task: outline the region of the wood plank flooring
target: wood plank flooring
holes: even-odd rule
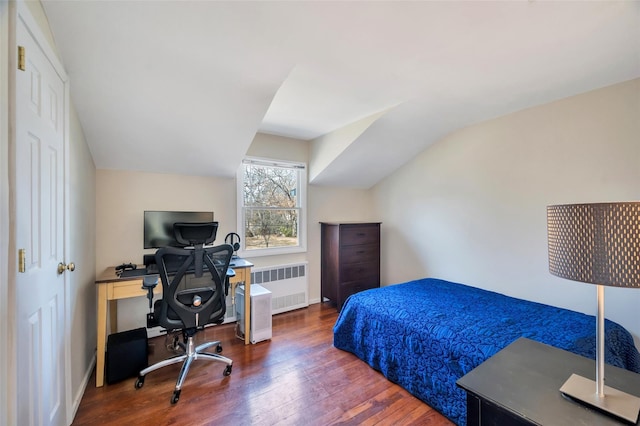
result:
[[[95,378],[91,379],[72,425],[333,425],[453,425],[445,417],[385,378],[353,355],[332,347],[332,328],[337,318],[336,309],[327,304],[315,304],[308,308],[273,316],[273,339],[246,347],[235,335],[234,324],[211,327],[198,334],[198,342],[219,339],[223,345],[223,354],[234,361],[232,375],[223,377],[224,365],[201,360],[194,362],[183,386],[179,402],[173,406],[170,401],[181,364],[166,367],[148,375],[143,388],[135,390],[134,378],[95,389]],[[172,355],[166,348],[165,337],[150,338],[150,364]]]

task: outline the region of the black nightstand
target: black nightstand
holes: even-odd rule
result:
[[[467,422],[468,426],[481,425],[613,425],[628,424],[563,397],[559,389],[572,373],[594,380],[595,376],[595,362],[587,358],[521,337],[457,381],[457,385],[467,391]],[[605,370],[606,385],[634,395],[640,395],[640,375],[617,367],[606,365]]]

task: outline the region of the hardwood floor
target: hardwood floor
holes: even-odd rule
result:
[[[385,378],[353,355],[332,347],[332,328],[337,318],[336,309],[326,304],[315,304],[308,308],[273,316],[273,339],[246,347],[235,335],[234,326],[230,324],[209,328],[198,334],[198,341],[221,339],[224,349],[223,354],[234,361],[232,375],[223,377],[224,364],[199,360],[193,363],[182,390],[179,402],[173,406],[170,401],[180,365],[169,366],[147,375],[143,389],[135,390],[134,378],[95,389],[95,377],[90,381],[74,420],[74,425],[289,425],[329,425],[333,424],[356,425],[452,425],[445,417]],[[166,347],[164,336],[150,339],[150,364],[172,355]]]

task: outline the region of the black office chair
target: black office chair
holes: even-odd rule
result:
[[[200,224],[174,224],[174,231],[177,241],[187,247],[165,247],[158,250],[155,257],[162,284],[162,299],[155,302],[151,319],[168,331],[182,330],[183,342],[174,341],[174,346],[178,346],[184,353],[157,363],[142,370],[134,384],[137,389],[141,388],[148,373],[172,364],[183,362],[171,400],[174,405],[179,399],[182,386],[192,362],[198,359],[218,361],[226,364],[223,375],[230,376],[232,369],[232,360],[220,355],[222,347],[219,341],[208,342],[195,346],[194,335],[208,324],[219,324],[223,322],[226,309],[226,294],[228,286],[229,264],[234,248],[228,244],[211,247],[204,246],[214,241],[217,227],[217,222]],[[214,346],[216,347],[216,355],[205,351]]]

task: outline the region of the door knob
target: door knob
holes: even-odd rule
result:
[[[61,262],[58,265],[57,272],[58,270],[58,274],[60,274],[64,273],[65,270],[74,271],[75,269],[75,264],[72,262],[68,264],[65,264]]]

